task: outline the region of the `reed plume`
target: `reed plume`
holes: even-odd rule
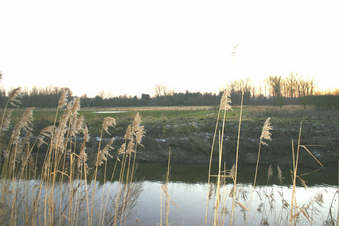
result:
[[[10,105],[14,107],[18,107],[21,103],[17,98],[19,96],[21,88],[20,87],[18,88],[11,90],[8,96],[8,99],[3,110],[2,115],[0,127],[0,137],[2,133],[2,131],[7,129],[10,123],[10,119],[11,113],[7,113],[8,105]]]
[[[18,144],[20,137],[21,132],[27,133],[32,131],[33,112],[33,108],[27,108],[23,113],[21,117],[18,122],[14,128],[14,129],[11,136],[11,144]]]
[[[10,137],[9,143],[7,147],[3,153],[4,161],[2,165],[2,176],[6,174],[10,176],[14,179],[19,175],[16,174],[17,166],[17,162],[21,161],[26,159],[21,157],[24,152],[26,147],[29,146],[30,140],[32,136],[32,128],[33,112],[33,108],[27,108],[23,113],[18,121],[15,126]]]
[[[132,124],[128,125],[124,137],[124,142],[121,146],[118,151],[118,155],[125,154],[129,155],[136,152],[136,149],[137,145],[143,146],[141,142],[142,142],[142,139],[145,135],[145,131],[144,126],[140,126],[142,121],[140,116],[138,112],[133,120]]]
[[[10,91],[10,93],[8,95],[8,102],[11,106],[15,107],[19,107],[17,106],[21,105],[21,101],[18,98],[20,94],[21,90],[21,87],[17,87],[19,88],[16,88]]]
[[[139,112],[137,112],[134,118],[132,125],[133,128],[138,128],[140,126],[141,122],[141,118]]]
[[[9,109],[6,113],[6,115],[5,115],[3,123],[2,128],[3,131],[7,131],[9,128],[9,126],[11,122],[12,114],[13,110],[11,109]]]
[[[63,89],[61,93],[61,95],[59,99],[57,109],[61,109],[65,106],[67,105],[67,101],[69,94],[69,90],[67,89]]]
[[[270,132],[272,129],[271,122],[271,118],[269,118],[271,117],[267,118],[262,129],[262,134],[261,132],[260,140],[261,144],[268,146],[266,145],[268,145],[265,141],[265,140],[269,141],[273,140],[271,138],[271,132]]]
[[[88,128],[85,124],[83,131],[83,141],[81,145],[79,154],[78,163],[78,168],[83,165],[87,170],[87,157],[86,148],[86,144],[89,140],[89,135]]]
[[[134,139],[132,136],[132,140],[129,141],[126,149],[126,154],[130,156],[131,154],[136,152],[135,150],[135,146]]]
[[[108,152],[111,150],[113,150],[112,143],[113,145],[114,138],[111,138],[109,141],[102,150],[101,149],[98,155],[97,165],[100,166],[106,161],[108,157],[112,158],[112,155]]]
[[[64,144],[65,139],[65,135],[67,132],[67,124],[71,116],[71,111],[72,105],[69,103],[68,103],[65,111],[60,118],[58,127],[56,127],[53,133],[52,142],[51,140],[52,145],[50,149],[52,150],[54,149],[61,153],[63,153],[65,149],[66,148]]]
[[[142,122],[139,112],[137,112],[134,118],[132,125],[131,130],[133,134],[135,139],[135,143],[138,145],[143,146],[141,143],[143,136],[144,138],[145,132],[144,126],[141,126],[141,122]]]
[[[37,138],[38,142],[37,147],[39,147],[43,145],[44,144],[48,145],[49,144],[45,141],[47,137],[48,138],[51,139],[55,126],[51,125],[49,126],[48,126],[44,128],[40,131],[40,133]]]
[[[125,153],[126,146],[126,142],[124,142],[120,147],[118,151],[118,160],[120,160],[119,157],[119,155],[121,155]]]
[[[73,115],[72,122],[69,124],[71,124],[70,133],[71,136],[75,136],[80,133],[83,129],[84,125],[84,117],[82,114],[79,118],[77,115]]]
[[[128,126],[125,133],[124,138],[125,141],[128,141],[133,139],[133,129],[132,125],[128,125]]]
[[[112,127],[116,125],[116,120],[114,118],[110,117],[105,117],[103,121],[103,123],[102,127],[105,132],[109,134],[110,134],[108,130],[110,126],[111,127]]]
[[[78,114],[77,113],[80,109],[80,98],[78,97],[77,96],[74,100],[73,106],[71,111],[73,115],[74,114]]]
[[[271,119],[269,116],[264,123],[261,134],[259,143],[259,147],[257,157],[256,167],[254,179],[253,185],[255,188],[256,184],[257,176],[259,163],[260,159],[261,147],[263,145],[267,145],[265,146],[269,145],[265,142],[270,141],[271,141],[271,132],[270,132],[272,129],[271,123]]]
[[[232,102],[230,97],[230,93],[228,89],[225,89],[223,93],[222,97],[220,101],[220,108],[218,109],[223,110],[227,111],[232,110],[231,104]]]

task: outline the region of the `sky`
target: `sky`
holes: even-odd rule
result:
[[[131,96],[146,93],[153,95],[155,85],[166,85],[169,89],[179,92],[187,91],[217,92],[231,81],[248,78],[256,85],[264,85],[264,79],[271,75],[287,76],[291,72],[301,74],[307,79],[314,79],[319,90],[339,88],[338,80],[339,72],[339,58],[338,1],[286,0],[281,1],[269,0],[248,0],[173,0],[169,1],[161,0],[60,0],[0,0],[0,70],[3,75],[2,87],[8,88],[37,86],[42,87],[50,86],[69,87],[75,95],[83,95],[94,96],[102,91],[115,96],[126,94]],[[236,54],[232,57],[232,50],[237,44]]]

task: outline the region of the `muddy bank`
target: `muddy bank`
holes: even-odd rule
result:
[[[171,149],[171,161],[181,163],[208,163],[210,156],[211,147],[213,138],[213,134],[203,133],[197,133],[184,137],[179,137],[157,138],[146,136],[144,140],[144,148],[141,148],[138,153],[138,160],[148,162],[162,162],[167,161],[168,155],[168,150]],[[262,146],[261,157],[260,163],[266,164],[292,165],[292,139],[294,139],[294,149],[297,150],[297,130],[295,136],[290,136],[282,131],[275,130],[271,132],[275,134],[267,146]],[[335,137],[319,136],[310,136],[305,132],[302,140],[302,144],[310,144],[307,146],[311,153],[316,157],[325,165],[335,165],[339,156],[336,152],[336,147],[338,147],[338,141]],[[239,162],[245,164],[255,164],[257,159],[258,146],[259,142],[259,134],[251,134],[247,131],[243,130],[240,140],[239,151]],[[235,155],[237,144],[237,136],[226,134],[224,138],[223,153],[223,160],[229,164],[233,164],[235,160]],[[301,165],[310,166],[317,166],[313,158],[302,149],[299,160]],[[218,145],[215,145],[213,158],[216,162],[218,159]],[[249,125],[248,129],[252,129]]]
[[[164,122],[154,124],[150,123],[144,125],[147,133],[143,140],[144,147],[138,148],[137,160],[141,162],[166,162],[168,158],[168,151],[171,150],[171,161],[177,163],[208,163],[209,161],[215,126],[215,120],[209,119],[204,120]],[[338,126],[330,121],[314,121],[305,119],[302,128],[301,144],[305,144],[309,151],[325,165],[335,165],[339,156],[339,152],[336,151],[338,146],[338,140],[336,134],[339,134]],[[300,125],[300,121],[291,119],[283,120],[272,118],[272,124],[273,128],[272,132],[272,141],[268,142],[268,146],[262,146],[261,163],[267,164],[292,165],[292,139],[294,143],[294,149],[297,150],[297,143]],[[242,122],[240,139],[239,154],[239,160],[240,164],[256,164],[260,133],[265,119],[261,120],[245,120]],[[237,141],[238,121],[231,121],[226,123],[225,133],[223,143],[223,160],[229,164],[234,164]],[[317,165],[313,158],[304,150],[301,150],[299,161],[300,165],[312,167]],[[213,160],[218,160],[218,145],[216,144],[214,148]],[[117,150],[123,141],[122,137],[117,137],[115,144]],[[96,147],[95,141],[91,146]],[[216,137],[216,143],[218,143],[218,137]]]
[[[338,145],[339,125],[339,111],[329,111],[310,109],[303,110],[297,109],[262,108],[254,107],[245,109],[241,128],[239,152],[239,163],[244,164],[256,164],[259,139],[264,122],[267,117],[271,117],[272,125],[272,141],[268,142],[268,146],[263,146],[260,163],[267,164],[292,165],[292,139],[296,150],[300,124],[303,120],[302,129],[301,144],[306,145],[310,152],[325,165],[336,165],[339,157]],[[168,152],[171,148],[171,162],[176,163],[209,163],[210,153],[216,122],[216,113],[212,111],[206,114],[195,114],[166,117],[160,113],[145,117],[144,123],[146,134],[143,140],[143,147],[138,147],[137,160],[141,162],[166,162],[168,158]],[[226,121],[223,145],[223,160],[229,164],[234,164],[237,141],[239,113],[235,109]],[[101,126],[102,121],[92,121],[88,123],[91,139],[88,145],[88,155],[95,155],[98,143],[98,132]],[[111,129],[110,133],[114,136],[115,153],[122,143],[125,132],[130,120],[118,120],[118,125]],[[305,150],[301,150],[299,164],[312,167],[317,165],[314,160]],[[35,123],[35,131],[39,131],[50,123],[39,121]],[[216,144],[214,150],[213,159],[218,160],[218,145]],[[111,138],[109,134],[105,134],[104,143]],[[217,131],[221,131],[221,120]],[[215,141],[218,143],[218,136]]]

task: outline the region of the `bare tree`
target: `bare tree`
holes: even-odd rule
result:
[[[290,73],[288,77],[282,79],[281,84],[281,92],[282,96],[292,98],[305,97],[303,96],[313,95],[314,91],[314,81],[312,80],[304,80],[302,76],[297,74],[298,73]]]
[[[283,103],[282,98],[282,77],[280,76],[269,76],[267,80],[267,82],[271,89],[271,93],[275,100],[275,104],[279,105],[281,107]]]
[[[284,96],[292,98],[295,98],[296,96],[297,83],[297,79],[294,73],[290,73],[290,74],[284,81],[284,86],[286,87]]]
[[[282,77],[280,76],[269,76],[267,80],[267,82],[271,89],[271,95],[275,97],[281,97],[282,95],[281,88],[282,90]]]

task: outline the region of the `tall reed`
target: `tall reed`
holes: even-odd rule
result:
[[[109,128],[116,124],[115,119],[110,117],[104,118],[94,166],[88,166],[86,145],[90,139],[88,129],[84,121],[84,117],[79,114],[80,106],[80,98],[74,98],[70,99],[68,91],[64,90],[59,100],[53,124],[42,129],[37,137],[33,136],[32,122],[34,109],[30,108],[26,109],[13,127],[6,146],[1,152],[0,207],[0,224],[5,225],[17,225],[23,222],[28,225],[77,225],[84,221],[83,216],[79,213],[84,210],[87,216],[86,225],[100,225],[113,224],[113,219],[126,226],[128,208],[135,203],[138,188],[132,184],[134,180],[135,163],[137,146],[142,146],[142,138],[145,133],[144,128],[141,124],[141,118],[138,112],[130,127],[132,133],[129,138],[125,153],[112,153],[113,136],[103,149],[101,143],[103,139],[104,132],[110,135]],[[106,169],[108,158],[125,154],[131,159],[133,153],[133,161],[129,160],[127,180],[119,182],[127,184],[123,200],[115,206],[116,211],[106,212],[108,203],[106,200],[99,208],[103,210],[100,214],[95,201],[97,179],[100,167],[105,163],[103,180],[106,181]],[[7,129],[10,122],[10,116],[11,110],[7,110],[8,105],[17,105],[21,102],[16,99],[21,89],[15,89],[10,94],[5,108],[2,113],[0,129],[1,133]],[[25,186],[23,195],[21,191],[21,182],[27,179],[36,179],[37,184],[30,188]],[[82,135],[82,142],[78,144],[79,136]],[[1,144],[5,144],[5,140],[1,139]],[[112,172],[111,180],[115,179]],[[32,195],[28,194],[31,188]],[[117,190],[115,196],[119,196]],[[21,213],[22,208],[25,214]],[[114,216],[115,212],[119,216]]]
[[[221,143],[220,140],[224,136],[224,132],[226,120],[226,113],[232,109],[231,104],[231,100],[229,92],[227,89],[225,89],[222,96],[218,110],[217,120],[216,122],[214,134],[211,148],[210,155],[208,174],[208,185],[210,188],[211,182],[210,183],[211,174],[211,170],[213,159],[214,149],[218,126],[219,126],[219,121],[221,112],[223,112],[222,130],[222,134],[220,139],[220,136],[219,134],[219,140],[218,144],[219,150],[219,157],[218,182],[219,186],[217,186],[218,191],[217,192],[219,195],[220,187],[221,163],[222,159],[222,153],[223,139],[222,139]],[[219,203],[219,199],[216,200],[214,215],[214,224],[217,223],[218,213]],[[205,219],[204,224],[205,226],[207,225],[208,213],[209,199],[209,195],[207,195],[206,205],[205,210]]]
[[[237,192],[237,177],[238,169],[239,153],[240,137],[241,127],[242,121],[243,107],[244,91],[242,89],[241,101],[240,112],[238,128],[238,134],[236,152],[235,164],[234,183],[233,188],[232,205],[231,215],[230,218],[229,225],[232,226],[235,207],[236,202],[235,201],[236,196]]]
[[[270,130],[272,130],[271,121],[270,123],[271,117],[267,118],[262,129],[261,135],[259,139],[259,147],[257,157],[255,173],[253,185],[254,187],[256,186],[256,182],[258,170],[259,163],[261,150],[261,146],[264,145],[268,145],[265,141],[265,140],[270,141],[271,139],[271,135]]]

